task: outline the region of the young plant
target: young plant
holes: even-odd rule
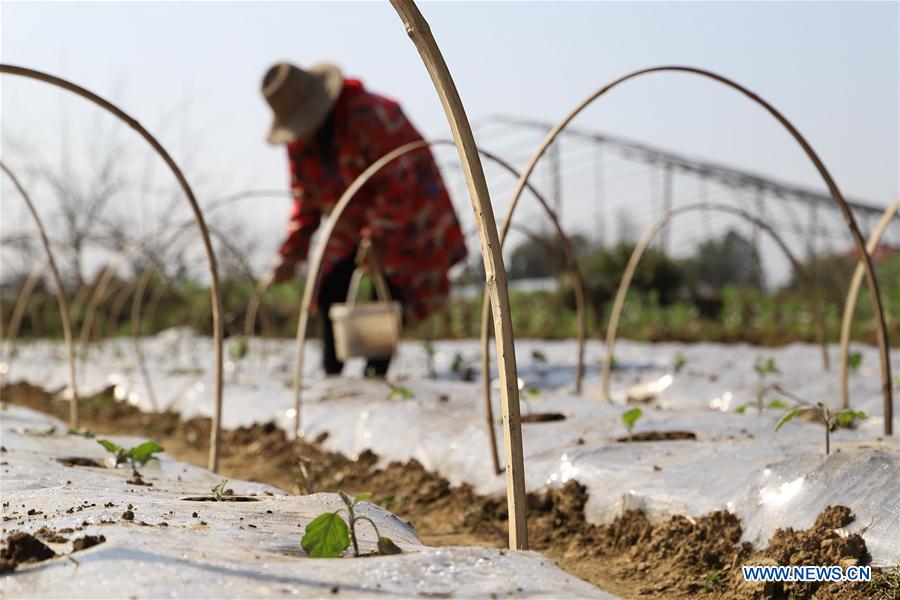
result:
[[[247,355],[249,349],[248,344],[244,337],[239,338],[229,345],[229,355],[234,362],[243,358]]]
[[[765,399],[766,393],[778,385],[776,384],[768,383],[767,378],[771,375],[782,374],[775,361],[771,356],[766,359],[759,355],[754,363],[754,367],[759,379],[757,387],[756,398],[756,407],[760,415],[766,410]],[[784,403],[776,400],[769,404],[769,408],[786,408]],[[739,406],[735,409],[735,413],[744,414],[749,404],[744,404]]]
[[[548,360],[544,352],[540,350],[532,350],[531,355],[533,361],[537,363],[546,364]]]
[[[854,352],[849,355],[848,360],[848,367],[852,372],[856,372],[860,366],[862,362],[863,356],[861,352]]]
[[[451,371],[465,381],[473,381],[475,377],[475,369],[472,367],[461,353],[456,353],[451,366]]]
[[[633,429],[638,420],[642,417],[643,413],[641,408],[635,407],[623,413],[621,417],[622,421],[626,428],[629,440],[633,440]]]
[[[775,432],[779,431],[784,425],[800,414],[806,412],[813,412],[824,426],[826,455],[830,455],[830,433],[839,426],[848,427],[852,425],[856,419],[868,419],[866,413],[848,408],[832,412],[823,402],[817,402],[815,406],[795,398],[802,404],[784,414],[775,426]]]
[[[391,386],[391,388],[387,395],[386,399],[390,401],[398,399],[410,399],[414,397],[414,393],[409,389],[403,386]]]
[[[212,488],[213,493],[216,501],[219,502],[223,501],[223,497],[225,493],[227,484],[229,480],[224,478],[221,482]]]
[[[436,350],[433,342],[430,338],[423,341],[423,345],[427,359],[429,378],[432,379],[437,379],[437,373],[435,363]]]
[[[127,449],[108,440],[97,440],[115,459],[114,467],[130,461],[135,472],[138,466],[142,466],[154,457],[155,454],[165,451],[161,446],[154,441],[148,441],[131,448]]]
[[[673,369],[675,374],[680,373],[687,363],[687,360],[681,352],[677,352],[673,360]]]
[[[336,558],[353,543],[354,556],[359,556],[359,549],[356,531],[356,522],[361,521],[367,521],[374,528],[378,541],[377,545],[378,553],[384,555],[397,554],[402,551],[389,538],[381,536],[377,527],[371,519],[363,515],[357,515],[354,510],[359,502],[370,497],[372,493],[361,493],[352,498],[343,492],[338,492],[345,506],[349,518],[346,522],[339,514],[343,509],[321,515],[307,525],[300,544],[311,558]]]

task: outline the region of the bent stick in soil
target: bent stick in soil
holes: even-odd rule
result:
[[[566,258],[574,282],[579,328],[579,357],[575,388],[580,389],[584,368],[584,348],[586,337],[586,306],[584,284],[571,244],[554,213],[538,190],[529,185],[529,189],[535,196],[553,224]],[[384,161],[379,160],[379,166],[368,175],[361,173],[360,178],[366,177],[355,189],[359,189],[382,168],[391,162],[411,152],[425,148],[441,145],[454,145],[450,140],[424,140],[409,143],[387,154]],[[484,401],[485,423],[488,436],[493,467],[497,474],[502,472],[494,427],[493,407],[488,386]],[[295,430],[299,433],[301,429],[302,391],[302,363],[300,368],[295,370]],[[481,332],[483,364],[488,362],[488,366],[483,366],[483,372],[489,373],[489,313],[484,311]],[[309,305],[302,301],[298,323],[303,323],[304,330],[302,336],[298,336],[296,347],[297,356],[302,356],[307,330]],[[479,155],[492,161],[518,179],[518,173],[509,163],[490,152],[478,148]],[[319,267],[313,251],[307,281],[312,281],[312,277],[318,277]],[[250,309],[255,305],[251,298],[246,318],[252,320]],[[258,290],[258,294],[264,293],[267,284]],[[489,300],[483,304],[489,308]],[[489,387],[490,379],[485,377]],[[296,380],[298,372],[301,378]]]
[[[849,407],[848,373],[850,336],[860,288],[862,281],[865,267],[861,259],[856,267],[846,296],[841,325],[840,340],[840,362],[839,366],[840,380],[840,406],[843,410]],[[900,195],[892,204],[887,208],[871,234],[866,246],[867,253],[871,256],[879,244],[890,223],[900,210]]]
[[[78,430],[78,405],[79,399],[76,382],[75,359],[71,319],[68,302],[66,298],[61,278],[45,228],[28,194],[17,178],[1,160],[0,168],[10,179],[25,201],[34,222],[40,234],[42,244],[47,256],[47,263],[50,267],[56,289],[56,293],[62,324],[67,352],[69,386],[71,393],[69,427],[74,430]]]
[[[891,371],[888,352],[889,345],[887,328],[877,279],[870,256],[866,253],[865,244],[854,217],[834,179],[812,147],[788,119],[772,105],[750,90],[734,81],[716,73],[698,68],[685,66],[658,66],[634,71],[622,76],[599,88],[580,103],[554,126],[533,154],[513,192],[508,211],[514,210],[528,179],[548,147],[573,119],[583,110],[597,99],[624,82],[646,74],[667,72],[698,75],[724,85],[739,92],[760,106],[779,122],[803,150],[821,176],[840,211],[853,239],[855,247],[864,265],[867,284],[872,297],[876,322],[876,332],[881,361],[882,390],[884,409],[884,431],[886,435],[892,435],[892,392]]]
[[[392,0],[392,4],[403,22],[410,37],[416,46],[432,79],[448,118],[466,179],[478,229],[487,282],[491,290],[491,301],[495,306],[495,337],[499,360],[503,402],[505,447],[507,456],[507,499],[510,518],[509,543],[511,548],[521,549],[528,548],[525,508],[524,464],[514,347],[509,309],[508,286],[486,182],[467,117],[447,67],[424,19],[411,0]],[[380,158],[362,173],[347,189],[337,203],[324,227],[311,259],[298,324],[294,382],[295,404],[295,435],[301,435],[300,422],[301,386],[303,363],[303,343],[306,333],[309,308],[313,291],[316,285],[326,243],[336,226],[337,218],[363,183],[383,166],[404,151],[402,146]]]
[[[136,120],[112,103],[88,90],[68,81],[40,71],[12,65],[0,64],[0,72],[24,77],[44,82],[69,91],[96,104],[122,121],[144,138],[163,160],[172,172],[184,193],[193,213],[202,238],[211,276],[211,284],[210,288],[212,309],[213,333],[215,352],[215,395],[210,438],[209,469],[216,472],[218,465],[219,453],[218,442],[221,431],[221,422],[223,387],[223,332],[221,316],[222,308],[217,262],[202,212],[191,188],[178,165],[161,144]]]
[[[761,229],[770,235],[788,259],[794,269],[804,281],[813,297],[812,305],[817,325],[817,335],[821,347],[824,370],[829,371],[828,351],[823,312],[821,308],[820,297],[816,292],[814,280],[789,248],[785,241],[769,224],[747,212],[727,205],[703,203],[685,205],[668,211],[650,227],[634,248],[621,278],[610,315],[607,328],[605,352],[602,371],[602,393],[605,399],[610,400],[610,382],[615,341],[619,323],[629,288],[642,256],[658,233],[677,216],[697,210],[710,210],[724,212],[743,218]]]

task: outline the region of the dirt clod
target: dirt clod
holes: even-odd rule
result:
[[[7,563],[4,568],[8,568],[11,563],[13,570],[18,564],[40,562],[52,558],[56,556],[55,552],[42,542],[32,535],[24,532],[13,532],[5,539],[6,547],[0,551],[0,558]]]
[[[81,551],[105,542],[106,538],[102,535],[92,536],[94,535],[87,535],[73,541],[73,551]]]

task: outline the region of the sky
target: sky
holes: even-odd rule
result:
[[[749,87],[777,106],[812,143],[847,196],[885,207],[900,193],[900,119],[900,5],[896,2],[427,2],[420,5],[453,75],[471,121],[477,124],[497,114],[555,122],[596,87],[630,70],[662,64],[684,64],[717,71]],[[324,59],[340,64],[347,75],[361,78],[370,89],[397,99],[426,138],[450,136],[446,118],[421,60],[389,2],[199,2],[83,3],[1,2],[0,7],[0,56],[3,62],[40,69],[71,80],[116,102],[153,132],[185,168],[202,201],[243,189],[285,189],[288,181],[284,151],[263,142],[271,114],[258,90],[267,66],[284,59],[301,65]],[[734,92],[689,75],[662,74],[631,81],[584,112],[573,126],[621,136],[823,190],[823,185],[808,160],[787,134],[755,105]],[[79,99],[39,83],[5,75],[0,80],[3,160],[24,170],[34,159],[57,165],[62,154],[75,152],[85,169],[100,131],[121,141],[123,155],[137,166],[152,163],[148,149],[126,128],[118,126]],[[240,209],[269,236],[261,241],[270,253],[276,247],[287,209],[285,200],[271,199]],[[23,215],[3,184],[5,231]],[[159,217],[150,208],[123,206],[148,222]],[[579,227],[578,210],[568,210],[568,226]],[[533,148],[516,149],[519,166]],[[498,212],[507,198],[492,198]]]

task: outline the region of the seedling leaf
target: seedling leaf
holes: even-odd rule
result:
[[[301,541],[301,545],[310,558],[336,558],[350,545],[349,526],[336,512],[322,514],[306,526],[304,535]]]
[[[354,504],[359,502],[362,501],[366,500],[372,496],[372,492],[364,492],[362,493],[356,494],[353,501]]]
[[[737,414],[743,414],[745,413],[748,406],[748,404],[744,404],[737,407],[734,412]]]
[[[148,441],[137,446],[128,451],[129,458],[136,464],[143,465],[151,459],[153,455],[165,451],[159,444],[154,441]]]
[[[769,408],[783,409],[788,407],[788,405],[784,402],[780,400],[772,400],[768,405]]]
[[[854,420],[859,419],[867,419],[868,415],[864,412],[851,409],[844,409],[835,414],[834,416],[836,424],[842,427],[847,427],[853,424]]]
[[[532,350],[531,356],[534,361],[538,363],[547,363],[548,361],[547,357],[546,357],[545,353],[540,350]]]
[[[218,484],[211,489],[215,497],[216,501],[222,501],[225,491],[225,487],[228,483],[228,479],[224,479]]]
[[[635,423],[641,418],[643,413],[641,409],[636,407],[629,410],[622,414],[622,420],[626,427],[630,430],[634,427]]]
[[[856,371],[861,364],[863,357],[862,352],[854,352],[849,355],[848,361],[848,365],[851,370]]]
[[[782,426],[794,419],[797,415],[806,410],[810,409],[806,407],[800,407],[792,410],[783,415],[776,425],[775,430],[776,432],[779,431]]]
[[[401,386],[393,386],[387,396],[387,400],[404,399],[410,399],[414,397],[413,392],[409,389],[405,387]]]

